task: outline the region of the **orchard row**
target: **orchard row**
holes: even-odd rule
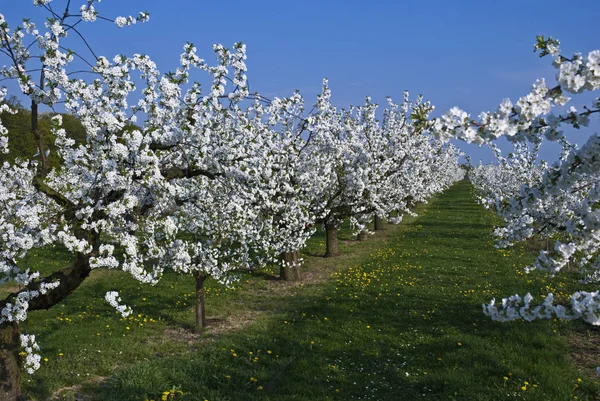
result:
[[[348,219],[359,234],[368,235],[367,224],[375,218],[398,222],[416,202],[422,202],[465,176],[458,164],[459,150],[429,134],[431,105],[420,97],[411,102],[407,93],[399,105],[390,100],[382,112],[368,97],[362,106],[341,109],[332,104],[327,80],[309,112],[300,93],[284,98],[267,99],[248,90],[245,46],[239,42],[231,49],[214,45],[215,64],[200,59],[193,44],[186,44],[176,71],[162,74],[149,56],[116,56],[112,60],[93,53],[89,68],[93,79],[76,78],[83,55],[67,49],[68,38],[79,35],[78,22],[100,20],[91,0],[74,14],[68,1],[64,10],[57,14],[48,1],[36,0],[34,4],[47,10],[50,16],[42,28],[27,19],[14,27],[0,15],[0,40],[4,65],[0,70],[2,78],[17,81],[22,95],[31,99],[31,135],[37,140],[37,156],[0,166],[0,193],[2,209],[0,220],[0,283],[18,287],[0,302],[0,331],[3,342],[14,345],[0,349],[3,373],[0,378],[0,398],[17,397],[20,364],[31,374],[39,367],[40,359],[33,334],[19,334],[18,325],[27,319],[28,311],[52,308],[81,285],[93,269],[120,269],[143,283],[155,284],[167,268],[197,278],[197,327],[204,326],[203,284],[208,276],[227,283],[236,269],[252,269],[267,263],[280,263],[283,278],[298,279],[300,262],[297,253],[320,225],[327,232],[327,256],[337,255],[337,230],[341,222]],[[79,120],[87,132],[85,141],[76,142],[63,127],[60,113],[52,118],[52,146],[61,162],[55,167],[48,163],[50,145],[40,133],[37,119],[42,105],[53,109],[59,105]],[[23,261],[33,249],[50,246],[64,246],[73,256],[60,271],[32,272]],[[124,317],[132,313],[115,288],[105,297]],[[7,153],[11,145],[6,128],[0,124],[0,147]],[[144,12],[138,18],[116,18],[119,27],[149,19]],[[23,364],[19,357],[17,340],[27,353]],[[14,112],[6,101],[0,107],[2,113]],[[198,80],[209,81],[209,91],[204,92]],[[0,98],[4,99],[9,92],[3,88]]]
[[[479,121],[472,120],[458,109],[452,110],[437,123],[442,132],[454,132],[465,139],[474,138],[479,142],[490,144],[497,155],[497,163],[492,165],[479,165],[471,169],[469,176],[475,187],[479,201],[489,208],[494,208],[503,220],[503,225],[495,230],[499,247],[506,247],[528,240],[546,241],[547,245],[528,269],[546,271],[552,276],[573,268],[578,269],[582,284],[597,284],[600,278],[600,148],[600,138],[597,133],[591,134],[580,148],[571,142],[564,131],[574,128],[584,132],[600,108],[600,98],[597,97],[579,111],[574,107],[564,108],[570,100],[567,94],[575,95],[598,90],[600,86],[600,50],[591,51],[587,56],[578,53],[569,58],[560,54],[558,40],[539,37],[535,49],[542,56],[552,55],[558,84],[548,89],[544,80],[538,80],[530,93],[513,105],[508,99],[504,100],[496,113],[481,113]],[[499,308],[493,299],[484,309],[494,320],[506,321],[524,319],[529,321],[542,318],[581,319],[593,325],[600,325],[600,295],[598,291],[579,291],[571,295],[570,305],[554,305],[554,294],[549,294],[541,304],[534,304],[530,293],[523,297],[516,295],[503,299]],[[550,164],[538,159],[538,152],[545,140],[561,144],[561,152],[558,160]],[[513,142],[514,150],[506,157],[489,141],[502,136]]]

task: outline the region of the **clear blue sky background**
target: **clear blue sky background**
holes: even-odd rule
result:
[[[563,52],[569,55],[576,51],[587,52],[600,47],[600,0],[581,0],[575,3],[551,0],[496,1],[492,0],[380,1],[337,0],[307,1],[104,0],[95,7],[104,16],[134,15],[146,9],[151,14],[150,23],[122,29],[108,23],[87,24],[82,29],[98,54],[106,55],[142,53],[149,54],[163,72],[176,68],[183,45],[189,40],[195,44],[201,57],[211,59],[213,42],[229,46],[240,40],[247,44],[250,88],[267,96],[286,96],[298,88],[311,104],[319,91],[322,77],[329,78],[334,102],[341,107],[361,103],[368,94],[382,105],[388,95],[400,101],[405,88],[415,95],[421,93],[436,106],[437,116],[456,104],[475,116],[482,110],[494,109],[504,97],[516,98],[527,93],[536,78],[544,77],[553,83],[555,74],[548,58],[540,59],[532,52],[536,34],[551,35],[561,40]],[[0,11],[12,25],[23,17],[38,14],[29,0],[0,0]],[[491,152],[461,143],[463,149],[475,159],[491,160]],[[542,153],[553,160],[552,148]],[[77,9],[84,0],[71,0]],[[54,0],[55,7],[65,4],[64,0]],[[576,107],[586,104],[574,99]]]

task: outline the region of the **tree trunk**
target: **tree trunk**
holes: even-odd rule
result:
[[[46,175],[48,171],[48,163],[46,154],[46,150],[43,142],[43,138],[41,133],[39,129],[38,118],[38,103],[32,99],[31,104],[31,130],[34,137],[36,139],[41,163],[40,164],[40,172],[42,176]],[[43,91],[45,80],[45,66],[43,66],[40,75],[40,87]]]
[[[4,323],[0,328],[0,401],[17,401],[20,394],[20,375],[21,369],[19,353],[19,329],[17,323]]]
[[[300,268],[299,255],[299,251],[295,250],[296,251],[286,252],[281,254],[280,277],[282,280],[289,281],[298,281],[301,279]]]
[[[358,241],[366,241],[368,238],[368,231],[366,230],[361,230],[358,235],[357,238]]]
[[[196,332],[202,331],[202,329],[206,327],[205,306],[205,293],[204,282],[208,276],[200,273],[193,273],[196,280],[196,301],[195,316],[195,328]]]
[[[384,229],[384,219],[381,218],[377,216],[375,216],[374,223],[374,230],[377,231],[383,231]]]
[[[337,234],[338,234],[338,227],[336,223],[325,223],[326,237],[326,250],[325,257],[334,257],[340,254],[339,250]]]

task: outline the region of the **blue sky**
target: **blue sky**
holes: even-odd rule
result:
[[[388,95],[400,101],[405,88],[415,95],[421,93],[436,106],[436,115],[455,105],[474,115],[484,110],[494,109],[504,97],[516,98],[527,93],[536,78],[544,77],[552,82],[555,74],[548,58],[540,59],[532,52],[536,34],[551,35],[561,40],[563,53],[586,52],[600,47],[600,1],[581,0],[574,4],[554,0],[488,1],[483,0],[389,1],[292,1],[104,0],[95,7],[103,16],[136,15],[138,11],[149,11],[151,18],[147,24],[121,29],[108,23],[87,24],[82,30],[98,54],[106,55],[142,53],[149,54],[163,72],[176,68],[183,45],[188,41],[195,43],[201,57],[211,59],[213,42],[229,46],[240,40],[247,44],[249,76],[252,90],[267,96],[286,96],[299,89],[310,104],[319,91],[322,78],[329,78],[334,103],[342,107],[361,103],[367,95],[382,105]],[[0,0],[0,11],[12,25],[23,17],[38,14],[29,0]],[[469,145],[459,145],[475,159],[491,160],[491,152]],[[553,151],[547,149],[542,153],[549,159],[553,158]],[[55,7],[65,4],[65,0],[54,0]],[[77,9],[84,0],[71,0]]]

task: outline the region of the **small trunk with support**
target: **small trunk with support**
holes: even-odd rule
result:
[[[408,196],[406,199],[406,204],[409,209],[412,210],[416,207],[416,204],[413,197],[412,196]]]
[[[338,236],[338,225],[334,222],[325,222],[326,242],[326,250],[325,257],[334,257],[340,254],[339,250],[338,239],[337,234]]]
[[[368,231],[366,230],[361,230],[358,235],[357,238],[358,241],[366,241],[368,238]]]
[[[19,353],[19,329],[17,323],[11,322],[0,325],[0,400],[5,401],[18,401],[20,394],[20,377],[21,369]]]
[[[287,281],[298,281],[301,279],[300,268],[299,253],[298,249],[293,251],[281,253],[280,279]]]
[[[195,319],[195,328],[196,332],[200,332],[204,328],[206,327],[205,302],[205,292],[204,283],[207,277],[206,275],[198,272],[197,271],[194,275],[196,282],[196,296]]]
[[[384,219],[380,218],[379,216],[375,216],[374,223],[374,230],[377,231],[383,231],[384,229]]]

